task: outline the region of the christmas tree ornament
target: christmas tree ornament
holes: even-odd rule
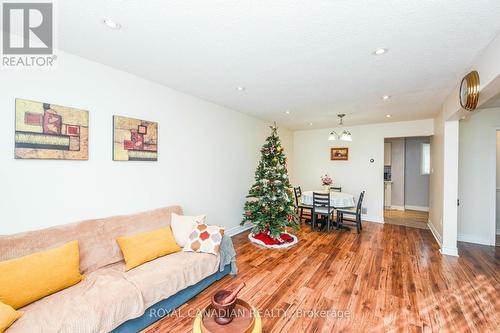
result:
[[[288,176],[288,171],[286,167],[286,157],[278,137],[276,124],[271,127],[271,134],[267,139],[261,150],[261,157],[255,173],[255,183],[251,188],[247,196],[247,200],[245,204],[245,212],[241,224],[252,223],[252,228],[249,238],[252,242],[271,248],[279,248],[288,247],[297,243],[297,237],[286,232],[290,228],[298,230],[299,225],[293,198],[293,189]]]

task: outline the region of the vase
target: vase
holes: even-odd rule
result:
[[[330,190],[330,185],[323,185],[324,190],[325,192],[329,192]]]

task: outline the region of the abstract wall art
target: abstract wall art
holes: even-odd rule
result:
[[[88,111],[46,103],[32,101],[21,99],[16,99],[15,111],[16,113],[15,122],[15,159],[51,159],[74,160],[88,160],[88,132],[89,116]]]
[[[113,126],[114,130],[113,139],[113,160],[118,161],[157,161],[158,157],[158,123],[154,122],[141,120],[125,117],[115,115],[113,118]]]

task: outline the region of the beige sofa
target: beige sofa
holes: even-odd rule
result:
[[[148,307],[177,293],[185,288],[195,284],[218,271],[220,257],[208,254],[180,252],[162,257],[125,272],[122,254],[115,241],[117,237],[160,228],[169,225],[171,213],[183,214],[180,206],[172,206],[144,213],[86,221],[8,236],[0,236],[0,261],[14,258],[55,247],[75,239],[79,241],[80,249],[80,268],[85,277],[83,281],[78,284],[28,305],[20,309],[25,314],[8,329],[6,333],[67,332],[109,332],[127,320],[141,316]]]

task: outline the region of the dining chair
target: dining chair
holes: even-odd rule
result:
[[[318,217],[319,215],[326,218],[327,227],[327,231],[331,230],[330,229],[330,222],[333,218],[334,210],[335,212],[335,207],[331,206],[330,201],[330,193],[323,193],[313,192],[312,220],[312,228],[314,231]]]
[[[358,234],[362,228],[361,216],[362,206],[363,198],[364,200],[365,191],[362,191],[359,197],[356,207],[348,208],[337,208],[337,219],[336,221],[338,229],[340,225],[345,225],[344,221],[345,222],[355,223]],[[349,215],[354,216],[354,220],[347,218],[349,219],[344,218],[344,215]]]
[[[302,223],[303,218],[306,217],[306,222],[308,221],[307,217],[311,218],[311,214],[312,206],[310,205],[301,204],[303,203],[301,201],[302,193],[300,185],[299,187],[294,187],[295,200],[296,206],[297,207],[296,212],[299,216],[299,222]]]
[[[336,187],[332,186],[331,188],[330,186],[330,190],[336,192],[342,192],[342,187]]]

